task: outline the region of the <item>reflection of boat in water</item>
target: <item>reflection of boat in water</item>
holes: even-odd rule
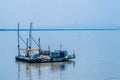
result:
[[[42,69],[49,68],[51,71],[54,70],[52,71],[57,70],[55,71],[60,70],[65,70],[68,65],[73,65],[73,68],[75,66],[75,62],[73,61],[63,62],[59,62],[45,63],[36,63],[32,64],[19,61],[16,61],[16,63],[22,66],[25,66],[26,67],[26,71],[29,71],[30,69],[30,67],[34,69],[39,69],[44,70]]]
[[[32,63],[34,64],[19,61],[16,61],[16,63],[18,66],[18,77],[19,79],[17,80],[22,80],[23,79],[22,76],[27,76],[27,79],[32,80],[32,77],[40,77],[42,74],[43,76],[46,71],[48,73],[46,74],[57,73],[55,72],[60,73],[62,72],[60,71],[65,71],[67,68],[68,70],[68,66],[71,66],[69,68],[72,67],[74,68],[75,64],[75,62],[74,61],[62,62],[58,62],[44,63]]]
[[[24,39],[20,36],[19,31],[19,23],[18,26],[18,56],[15,57],[16,60],[25,62],[34,63],[49,62],[61,62],[68,61],[75,58],[75,53],[70,55],[69,53],[68,55],[68,51],[64,50],[62,50],[62,45],[60,45],[60,50],[56,50],[52,52],[50,50],[50,46],[48,46],[48,50],[42,50],[40,46],[40,38],[39,38],[37,43],[31,34],[32,28],[32,23],[30,24],[29,39],[27,37],[27,39],[25,42]],[[22,40],[26,46],[26,47],[25,49],[21,48],[20,44],[20,40]],[[32,48],[31,44],[32,46],[32,41],[36,44],[38,48]],[[23,51],[22,55],[21,52],[21,51]]]

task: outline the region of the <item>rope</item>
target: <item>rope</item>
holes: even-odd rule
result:
[[[27,47],[27,44],[19,34],[20,39],[26,44]]]

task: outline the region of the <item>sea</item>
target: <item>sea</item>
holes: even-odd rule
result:
[[[82,29],[76,30],[78,29],[74,30],[70,29],[72,30],[36,30],[32,31],[32,35],[36,42],[38,41],[38,38],[40,38],[40,43],[41,47],[43,50],[47,50],[49,45],[51,51],[58,50],[60,49],[60,45],[62,44],[62,50],[67,50],[69,54],[71,54],[75,53],[76,57],[76,58],[68,62],[61,62],[41,63],[28,63],[17,61],[15,60],[15,56],[19,55],[18,54],[18,47],[17,49],[18,43],[17,34],[17,30],[1,30],[0,33],[0,80],[120,80],[120,34],[120,30],[108,29],[106,30],[102,29],[80,30]],[[27,38],[29,38],[29,30],[20,30],[20,35],[25,42]],[[26,47],[25,43],[21,40],[20,41],[20,47],[22,48],[26,48]],[[32,41],[32,47],[37,47],[34,41]],[[26,52],[22,51],[19,53],[23,54]]]

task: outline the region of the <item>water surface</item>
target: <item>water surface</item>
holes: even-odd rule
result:
[[[36,31],[32,32],[33,36],[37,41],[38,36],[39,37],[41,38],[41,45],[42,49],[47,49],[48,45],[52,46],[51,47],[51,50],[60,49],[60,44],[64,45],[63,46],[62,50],[68,50],[69,53],[76,53],[76,59],[72,61],[68,62],[50,63],[42,63],[32,64],[21,62],[15,61],[15,56],[18,54],[17,49],[17,32],[15,31],[1,31],[0,34],[0,64],[0,80],[120,80],[120,67],[119,69],[120,63],[120,37],[119,39],[120,30],[89,30],[80,30],[78,31]],[[20,33],[24,40],[29,36],[28,32],[22,31]],[[21,40],[21,47],[26,47],[24,43]],[[32,47],[36,47],[37,46],[33,43]]]

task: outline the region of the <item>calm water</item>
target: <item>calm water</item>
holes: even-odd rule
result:
[[[120,34],[120,30],[103,30],[98,31],[94,30],[90,31],[89,30],[85,31],[79,30],[81,31],[38,31],[32,32],[33,35],[36,40],[39,36],[41,39],[41,45],[42,49],[47,49],[48,44],[49,45],[51,46],[51,50],[59,49],[59,45],[63,43],[63,49],[67,49],[69,53],[71,53],[75,52],[76,54],[76,59],[72,61],[68,62],[50,63],[28,64],[30,63],[17,62],[14,57],[17,55],[17,33],[14,31],[8,32],[6,31],[0,32],[0,80],[120,80]],[[28,35],[28,33],[26,32],[20,32],[21,36],[25,39]],[[25,47],[24,43],[21,42],[21,47]],[[36,47],[34,44],[32,46]]]

